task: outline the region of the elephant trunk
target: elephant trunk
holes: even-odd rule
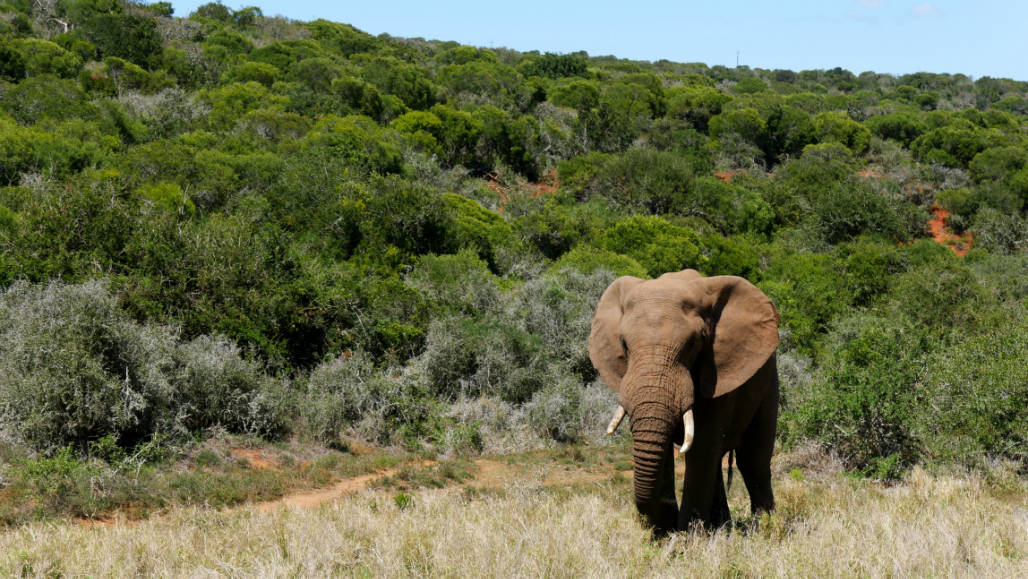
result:
[[[634,418],[632,422],[634,474],[634,486],[637,504],[647,504],[657,500],[661,473],[669,466],[665,464],[666,449],[670,446],[673,429],[671,421],[662,417],[649,416]]]
[[[634,486],[636,507],[660,533],[675,529],[678,514],[674,488],[674,461],[672,449],[672,442],[683,426],[683,408],[692,408],[692,384],[674,364],[657,365],[657,371],[628,373],[634,380],[631,429],[633,436]]]

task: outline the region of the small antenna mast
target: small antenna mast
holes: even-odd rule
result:
[[[736,59],[736,68],[740,67],[739,66],[739,56],[740,52],[738,51],[737,50]]]

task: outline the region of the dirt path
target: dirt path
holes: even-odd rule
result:
[[[314,508],[322,504],[334,501],[351,494],[364,490],[374,482],[397,473],[401,469],[396,468],[383,471],[344,479],[328,487],[289,494],[279,499],[241,505],[234,508],[245,508],[252,507],[263,513],[271,512],[283,507],[294,507],[308,509]]]
[[[583,465],[554,463],[521,464],[494,458],[480,458],[473,461],[476,467],[474,476],[466,481],[453,484],[453,488],[476,487],[486,489],[501,489],[507,485],[526,480],[546,487],[559,487],[580,484],[600,483],[618,474],[631,480],[632,470],[619,470],[608,464],[587,466]],[[396,467],[376,472],[345,478],[325,487],[294,492],[277,499],[237,505],[225,510],[234,510],[252,508],[261,513],[273,512],[281,508],[311,509],[340,500],[374,486],[377,482],[401,472],[404,467]],[[132,526],[141,522],[116,515],[112,517],[76,520],[79,525],[91,527]],[[270,461],[259,452],[238,450],[232,450],[234,455],[249,461],[254,468],[277,468],[276,464]],[[676,477],[680,479],[684,477],[684,461],[676,460]],[[437,465],[436,461],[426,460],[419,465],[424,469]]]

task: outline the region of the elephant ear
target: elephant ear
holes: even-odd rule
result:
[[[624,298],[632,288],[644,280],[629,276],[624,276],[615,280],[601,296],[594,313],[589,340],[589,352],[591,361],[604,382],[616,392],[620,392],[621,381],[627,369],[627,355],[622,345],[619,327],[623,311]]]
[[[732,392],[755,374],[769,359],[779,344],[778,324],[779,314],[769,298],[758,288],[743,278],[732,276],[716,276],[693,282],[703,284],[708,301],[707,306],[711,336],[707,350],[700,353],[700,359],[694,369],[696,384],[705,385],[701,395],[716,397]]]

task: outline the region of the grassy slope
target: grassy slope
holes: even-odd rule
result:
[[[0,534],[0,574],[48,575],[57,573],[99,576],[229,574],[233,575],[486,576],[701,576],[726,575],[789,576],[1024,576],[1028,571],[1028,493],[1019,479],[932,476],[916,468],[901,485],[881,486],[810,466],[793,469],[788,456],[782,458],[776,480],[779,511],[750,528],[743,485],[736,484],[729,495],[739,528],[711,535],[682,535],[671,541],[652,542],[636,518],[631,501],[630,478],[617,473],[617,456],[563,451],[518,456],[501,480],[437,489],[407,490],[413,499],[400,501],[394,483],[314,510],[281,509],[264,514],[251,507],[226,511],[176,507],[163,516],[136,524],[87,528],[72,524],[29,524]],[[581,483],[566,473],[613,466],[610,476]]]

